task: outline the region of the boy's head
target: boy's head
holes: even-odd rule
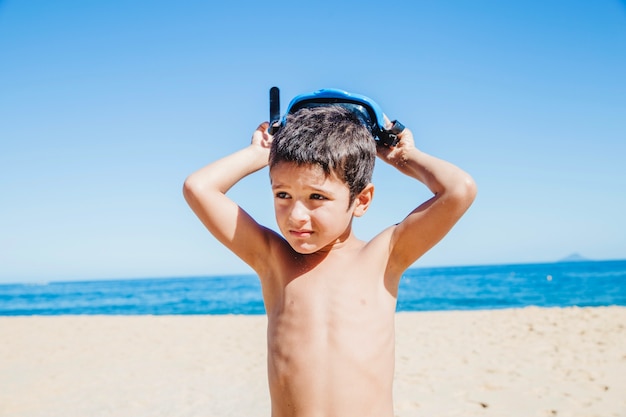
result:
[[[295,113],[287,116],[286,124],[274,136],[270,151],[269,164],[270,169],[281,162],[289,162],[298,165],[310,165],[319,166],[327,176],[333,174],[348,185],[351,203],[356,197],[371,181],[376,155],[376,144],[370,131],[351,111],[339,106],[321,106],[301,109]]]

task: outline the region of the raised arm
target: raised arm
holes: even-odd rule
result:
[[[378,155],[381,159],[394,166],[403,173],[425,184],[435,195],[412,211],[393,231],[391,239],[390,256],[388,271],[393,276],[399,277],[402,272],[443,238],[471,205],[477,192],[475,183],[469,175],[455,165],[427,154],[415,148],[412,133],[408,128],[399,135],[400,141],[396,147],[391,148],[378,146]]]
[[[261,260],[268,254],[270,231],[259,224],[233,201],[225,193],[244,177],[259,170],[267,165],[272,137],[267,133],[268,123],[262,123],[256,130],[253,135],[251,144],[245,148],[208,165],[189,176],[184,182],[183,193],[186,200],[193,211],[211,233],[223,244],[258,272],[262,264]]]

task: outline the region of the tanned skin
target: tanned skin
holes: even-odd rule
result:
[[[403,221],[384,230],[368,242],[360,240],[352,232],[352,220],[365,214],[374,196],[374,186],[370,184],[351,202],[348,186],[334,174],[326,175],[319,166],[280,162],[270,170],[270,176],[279,234],[259,224],[225,194],[243,178],[267,166],[271,140],[266,122],[255,130],[250,145],[203,168],[188,177],[184,185],[184,195],[191,208],[210,232],[223,244],[254,269],[260,278],[267,315],[268,376],[273,417],[394,417],[392,387],[394,372],[394,319],[399,282],[403,272],[445,236],[473,202],[476,192],[475,183],[467,173],[454,165],[417,150],[410,129],[403,130],[396,148],[378,146],[377,157],[430,188],[434,196],[413,210]]]

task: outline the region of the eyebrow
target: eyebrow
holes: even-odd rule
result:
[[[323,194],[330,196],[334,196],[334,193],[328,189],[314,186],[308,186],[304,187],[306,191]],[[271,186],[272,190],[279,189],[291,189],[292,187],[288,185],[280,183],[276,183],[278,184],[272,184]]]

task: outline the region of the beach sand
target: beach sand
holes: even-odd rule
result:
[[[183,416],[226,417],[269,417],[269,398],[266,379],[265,316],[35,316],[31,317],[0,317],[0,417]],[[398,313],[396,319],[396,355],[395,404],[397,416],[504,416],[508,417],[559,416],[603,417],[626,416],[626,307],[541,309],[532,308],[485,311]]]

